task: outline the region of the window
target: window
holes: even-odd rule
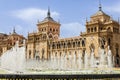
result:
[[[65,42],[64,44],[64,49],[65,47]]]
[[[84,48],[85,44],[84,40],[82,40],[82,41],[82,45]]]
[[[55,32],[55,29],[53,29],[53,32]]]
[[[96,26],[94,29],[95,33],[96,31]]]
[[[58,32],[58,29],[56,29],[56,32]]]
[[[42,49],[42,59],[44,59],[44,55],[45,51],[46,50]]]
[[[88,32],[89,34],[90,30],[88,27]]]
[[[52,31],[51,27],[50,30],[51,31]]]
[[[75,46],[75,42],[73,42],[73,49]]]
[[[68,48],[70,48],[71,47],[71,43],[69,41],[68,43]]]
[[[56,58],[57,56],[57,51],[55,54]]]
[[[108,45],[110,45],[111,41],[109,37],[108,41]]]
[[[46,31],[46,27],[44,30]]]
[[[116,57],[119,57],[118,52],[118,48],[116,48]]]
[[[29,59],[31,59],[31,50],[29,50]]]
[[[78,43],[78,47],[80,47],[80,40]]]
[[[60,58],[62,56],[62,52],[60,52]]]
[[[93,28],[91,28],[91,32],[93,32]]]

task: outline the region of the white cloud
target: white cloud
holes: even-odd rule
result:
[[[71,23],[63,24],[61,27],[61,37],[68,37],[75,36],[79,36],[81,31],[83,31],[81,32],[85,31],[85,26],[84,26],[81,24],[77,22],[73,22]]]
[[[47,12],[47,10],[36,8],[28,8],[24,9],[18,10],[12,12],[12,15],[16,17],[25,21],[31,21],[39,19],[42,20],[45,16],[46,18]],[[55,16],[55,18],[59,17],[59,13],[55,11],[53,11],[52,13],[51,11],[51,15],[54,19]]]
[[[13,11],[12,14],[13,16],[22,20],[29,22],[31,25],[31,27],[27,27],[27,30],[24,30],[23,26],[17,25],[16,26],[16,31],[22,33],[22,34],[26,34],[27,36],[27,33],[25,32],[30,31],[30,32],[33,31],[34,28],[36,31],[37,27],[35,27],[36,21],[37,19],[42,20],[46,17],[47,13],[47,10],[35,8],[26,8],[28,9],[24,9]],[[61,23],[62,25],[61,26],[61,30],[60,28],[61,35],[59,36],[64,37],[79,36],[79,35],[81,31],[85,31],[85,26],[84,26],[81,24],[77,22],[74,22],[70,23],[63,23],[65,24]],[[60,15],[58,12],[54,11],[50,13],[52,14],[51,15],[55,20],[55,18],[59,18],[59,14]]]

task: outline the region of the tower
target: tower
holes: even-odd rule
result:
[[[99,7],[99,9],[95,14],[90,17],[90,21],[86,21],[86,32],[85,34],[81,34],[81,36],[86,37],[86,50],[89,54],[91,51],[91,49],[93,49],[96,57],[99,57],[98,51],[99,47],[105,49],[105,53],[107,54],[107,47],[110,46],[110,50],[111,49],[114,56],[116,56],[116,53],[117,55],[120,49],[117,48],[119,48],[118,43],[119,45],[119,42],[117,38],[118,37],[120,37],[119,32],[119,24],[118,22],[114,20],[102,10],[102,6],[100,2]]]
[[[58,39],[58,38],[60,34],[60,23],[55,21],[51,16],[50,10],[48,7],[47,17],[43,20],[44,21],[38,22],[37,27],[38,25],[38,33],[43,33],[41,34],[46,35],[47,39]]]
[[[37,24],[38,32],[36,32],[28,34],[28,44],[27,48],[28,46],[27,53],[27,58],[30,59],[49,59],[50,53],[49,55],[49,51],[50,47],[49,49],[50,43],[50,41],[52,41],[59,38],[60,32],[60,26],[59,22],[57,22],[51,17],[51,13],[49,8],[48,7],[47,17],[44,18],[44,20],[40,21],[39,20]]]

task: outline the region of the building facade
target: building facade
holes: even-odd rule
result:
[[[93,50],[96,58],[99,58],[99,53],[98,55],[99,48],[101,48],[105,50],[105,54],[107,54],[108,48],[109,45],[115,60],[114,59],[116,68],[117,67],[120,66],[120,46],[119,48],[120,42],[120,26],[119,21],[116,21],[114,20],[108,15],[104,12],[103,11],[101,6],[99,6],[99,10],[93,15],[91,16],[89,21],[86,20],[86,32],[81,32],[80,36],[78,36],[67,38],[60,38],[60,23],[56,21],[52,18],[50,14],[50,10],[48,10],[47,17],[42,21],[37,23],[38,32],[29,33],[28,36],[27,44],[26,57],[28,59],[36,59],[40,60],[42,59],[47,60],[51,58],[51,56],[59,57],[64,56],[74,55],[74,53],[77,57],[78,55],[84,57],[86,51],[90,56],[90,54],[93,48]]]
[[[25,40],[25,36],[24,38],[23,36],[16,33],[15,28],[12,33],[8,34],[0,33],[0,56],[5,52],[10,49],[15,45],[16,41],[19,41],[20,46],[24,45],[23,44],[23,40]]]

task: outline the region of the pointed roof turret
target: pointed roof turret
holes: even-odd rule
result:
[[[44,19],[42,22],[39,23],[50,22],[48,21],[52,22],[59,23],[57,22],[51,17],[50,8],[48,7],[47,17],[45,18]]]
[[[100,0],[99,1],[99,11],[102,11],[102,6]]]
[[[15,28],[14,26],[13,31],[13,33],[16,33]]]
[[[94,15],[90,16],[93,17],[103,15],[110,16],[108,15],[107,14],[103,12],[102,7],[100,0],[99,1],[99,11],[97,11]]]
[[[18,35],[16,32],[15,27],[14,26],[12,33],[9,35]]]
[[[50,8],[48,7],[47,17],[50,17]]]

